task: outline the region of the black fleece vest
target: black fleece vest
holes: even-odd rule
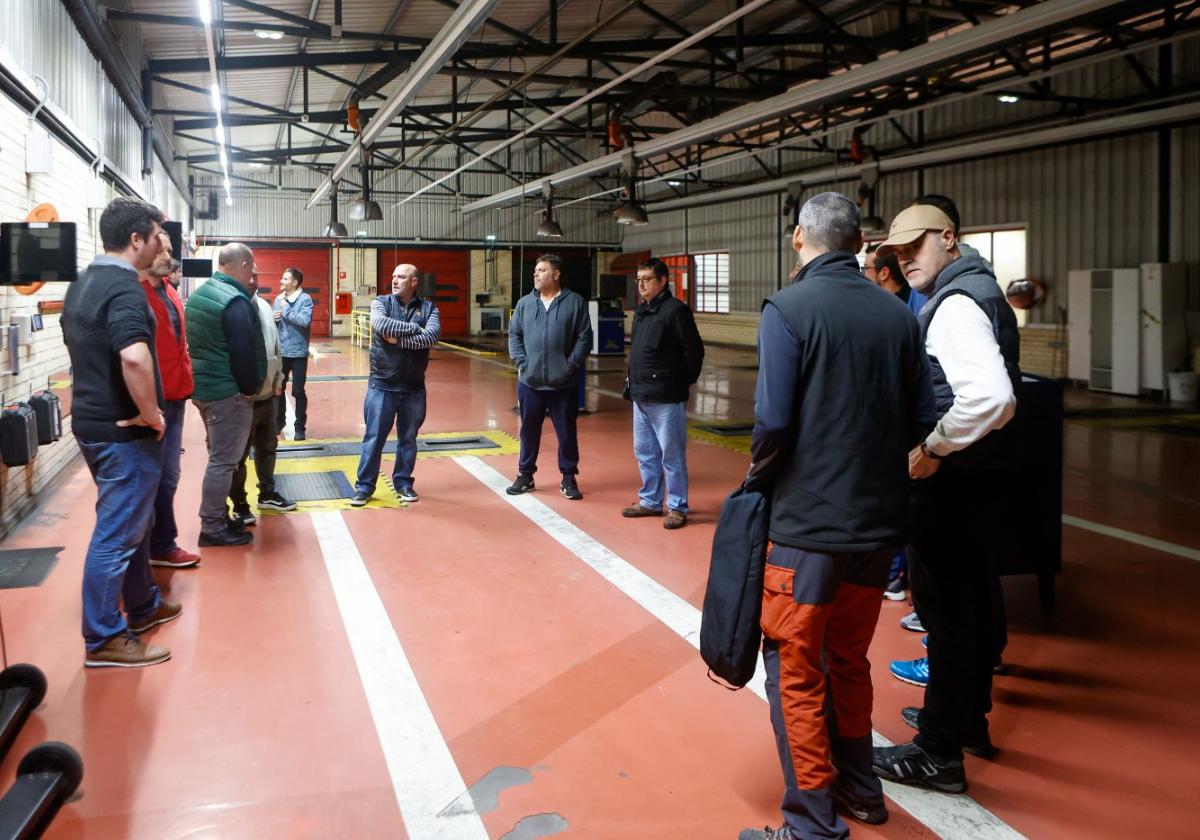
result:
[[[973,256],[960,258],[946,267],[936,279],[932,296],[918,315],[922,341],[927,340],[929,327],[935,314],[945,300],[954,295],[966,295],[980,307],[989,320],[1015,394],[1018,390],[1021,378],[1019,363],[1020,347],[1017,321],[990,268],[982,258]],[[1019,448],[1014,422],[1010,422],[1004,427],[990,433],[970,446],[946,457],[946,462],[957,466],[987,469],[1015,469]],[[948,412],[954,401],[953,390],[938,359],[930,353],[929,358],[935,398],[939,419]]]

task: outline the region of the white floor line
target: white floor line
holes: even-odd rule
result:
[[[458,464],[549,535],[695,648],[699,647],[700,611],[646,575],[531,495],[508,496],[505,492],[510,480],[476,456],[454,457]],[[940,837],[978,840],[1013,840],[1023,836],[968,796],[945,794],[884,782],[885,795]],[[748,688],[765,701],[761,660],[757,671]],[[877,745],[891,745],[888,740],[873,732]]]
[[[411,840],[487,840],[488,834],[476,812],[445,814],[440,813],[467,789],[419,685],[394,628],[340,512],[313,512],[311,516],[391,777],[394,793]]]
[[[1200,561],[1200,550],[1187,547],[1145,536],[1139,534],[1068,515],[1063,515],[1061,519],[1064,524],[1167,553],[1195,561]]]

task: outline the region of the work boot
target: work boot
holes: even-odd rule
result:
[[[655,517],[661,517],[663,514],[661,508],[657,509],[650,508],[643,506],[640,502],[636,502],[622,510],[622,516],[628,518]]]

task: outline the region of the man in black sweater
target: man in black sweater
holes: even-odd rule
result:
[[[870,824],[886,820],[881,784],[871,771],[872,689],[867,652],[877,621],[892,553],[904,542],[908,502],[907,454],[933,420],[932,389],[916,321],[903,302],[863,277],[855,256],[862,244],[858,206],[841,194],[824,192],[802,206],[793,242],[804,265],[795,283],[771,296],[764,304],[759,331],[759,362],[751,468],[744,484],[770,498],[769,537],[773,544],[765,569],[761,621],[767,694],[786,786],[782,807],[786,824],[776,831],[744,830],[742,838],[845,838],[849,832],[834,806]]]
[[[673,297],[668,286],[669,269],[661,260],[653,259],[638,266],[637,277],[639,302],[634,319],[629,360],[628,384],[633,407],[633,442],[642,482],[638,501],[623,510],[623,517],[663,516],[664,484],[668,511],[662,526],[668,529],[682,528],[686,523],[688,511],[688,484],[686,462],[687,419],[686,410],[689,386],[697,381],[703,363],[704,347],[688,304]]]
[[[139,282],[139,272],[151,268],[162,249],[170,249],[169,239],[160,227],[165,217],[156,207],[134,198],[115,198],[101,215],[99,230],[105,253],[97,257],[66,295],[61,323],[72,364],[72,424],[75,438],[97,487],[96,523],[86,556],[83,577],[83,627],[86,667],[142,667],[170,659],[169,648],[144,643],[137,635],[180,616],[181,606],[163,601],[150,571],[150,529],[161,470],[161,440],[165,430],[164,400],[155,351],[155,321]],[[121,615],[121,601],[129,618]]]

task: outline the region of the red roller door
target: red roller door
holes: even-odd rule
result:
[[[312,297],[314,308],[311,332],[312,337],[329,337],[330,330],[330,248],[281,248],[253,247],[264,298],[272,302],[280,289],[280,279],[284,270],[288,268],[298,268],[304,275],[302,287]]]
[[[465,337],[469,334],[468,321],[469,275],[470,269],[469,250],[456,249],[380,248],[378,256],[379,294],[390,293],[392,272],[397,264],[411,263],[424,275],[433,275],[435,284],[434,300],[438,304],[443,338]]]

